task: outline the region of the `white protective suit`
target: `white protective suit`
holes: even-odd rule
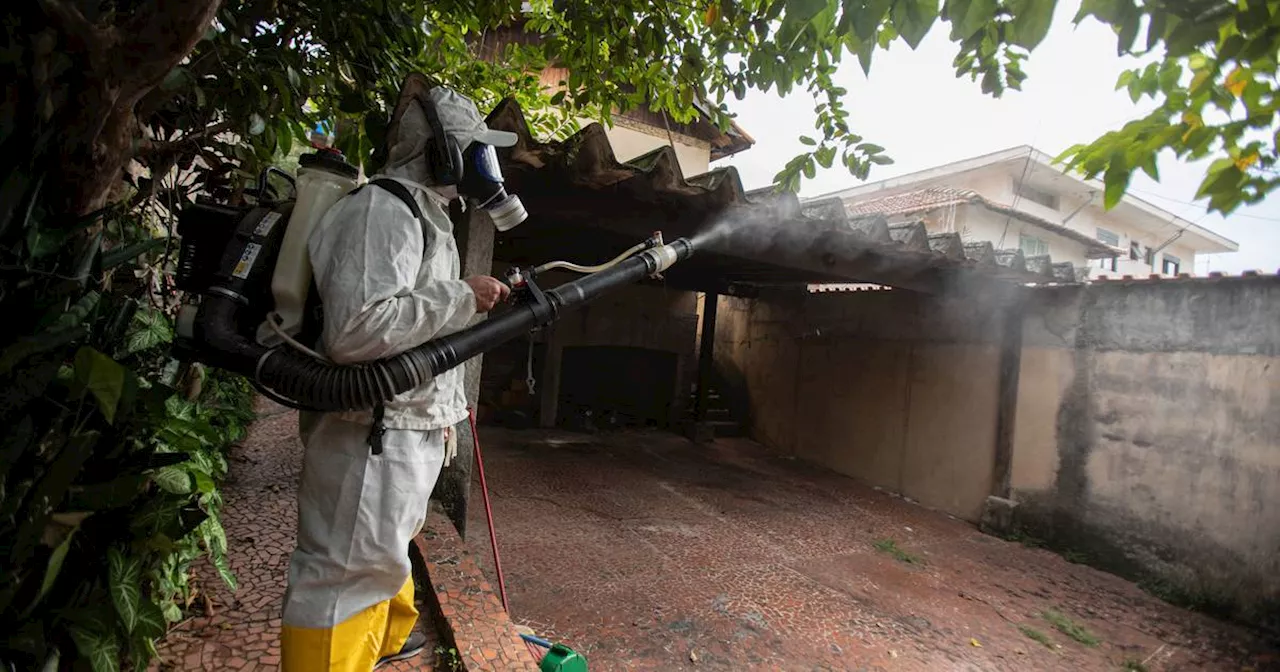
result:
[[[299,514],[298,541],[291,562],[283,615],[282,650],[283,670],[335,670],[367,672],[379,658],[399,652],[416,620],[408,548],[413,536],[421,529],[431,494],[445,458],[445,430],[468,417],[460,366],[386,403],[381,454],[373,454],[370,447],[371,411],[304,415],[300,424],[305,456],[298,500]],[[308,247],[324,311],[323,352],[336,363],[354,363],[388,357],[465,327],[475,314],[475,295],[459,277],[460,262],[447,207],[451,190],[429,187],[430,174],[423,151],[431,129],[416,99],[429,104],[434,96],[449,95],[455,108],[460,96],[411,77],[406,83],[389,136],[386,174],[410,189],[427,221],[419,222],[405,203],[384,188],[369,184],[341,200],[326,213],[311,236]],[[474,139],[504,147],[514,143],[515,135],[487,130],[469,100],[474,119],[443,118],[445,130],[464,147]]]

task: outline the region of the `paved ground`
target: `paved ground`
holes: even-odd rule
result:
[[[278,669],[280,616],[289,560],[296,536],[296,487],[301,468],[302,448],[297,438],[297,414],[265,401],[259,404],[259,420],[253,425],[244,444],[231,449],[230,472],[224,491],[225,508],[222,521],[228,538],[232,567],[240,586],[234,594],[227,590],[210,566],[202,562],[196,566],[196,581],[211,587],[212,611],[207,611],[204,601],[198,600],[191,617],[171,630],[159,648],[161,660],[152,665],[153,670],[261,671]],[[385,670],[433,670],[431,654],[436,645],[432,640],[424,657],[387,666]]]
[[[723,440],[706,447],[661,432],[624,434],[607,437],[485,429],[481,434],[513,616],[551,639],[565,642],[587,655],[593,670],[1184,670],[1275,670],[1280,657],[1249,633],[1158,601],[1122,579],[1066,561],[1054,554],[982,535],[969,525],[855,483],[849,479],[771,454],[748,440]],[[1101,640],[1091,648],[1061,633],[1041,615],[1053,609]],[[488,558],[483,506],[477,484],[473,488],[469,538]],[[875,546],[888,541],[920,561],[912,565]]]

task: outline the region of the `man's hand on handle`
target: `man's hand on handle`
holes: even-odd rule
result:
[[[507,297],[510,291],[506,285],[491,276],[474,276],[463,279],[472,289],[475,299],[477,313],[487,313],[496,305]]]

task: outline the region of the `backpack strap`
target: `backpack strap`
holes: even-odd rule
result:
[[[416,219],[420,221],[426,219],[420,206],[407,187],[395,179],[389,178],[380,178],[370,181],[368,184],[379,187],[389,192],[403,202],[410,210]]]

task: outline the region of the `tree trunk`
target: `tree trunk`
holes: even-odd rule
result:
[[[54,164],[50,166],[50,207],[56,212],[71,215],[84,215],[106,205],[113,186],[118,182],[142,134],[134,112],[138,101],[164,81],[165,76],[193,51],[210,26],[222,0],[151,0],[134,14],[109,25],[90,22],[78,5],[90,5],[69,0],[38,0],[42,10],[57,33],[56,48],[71,57],[73,64],[59,80],[49,83],[60,91],[61,109],[55,109],[51,120],[57,131]],[[36,59],[50,59],[53,52],[36,53]]]

